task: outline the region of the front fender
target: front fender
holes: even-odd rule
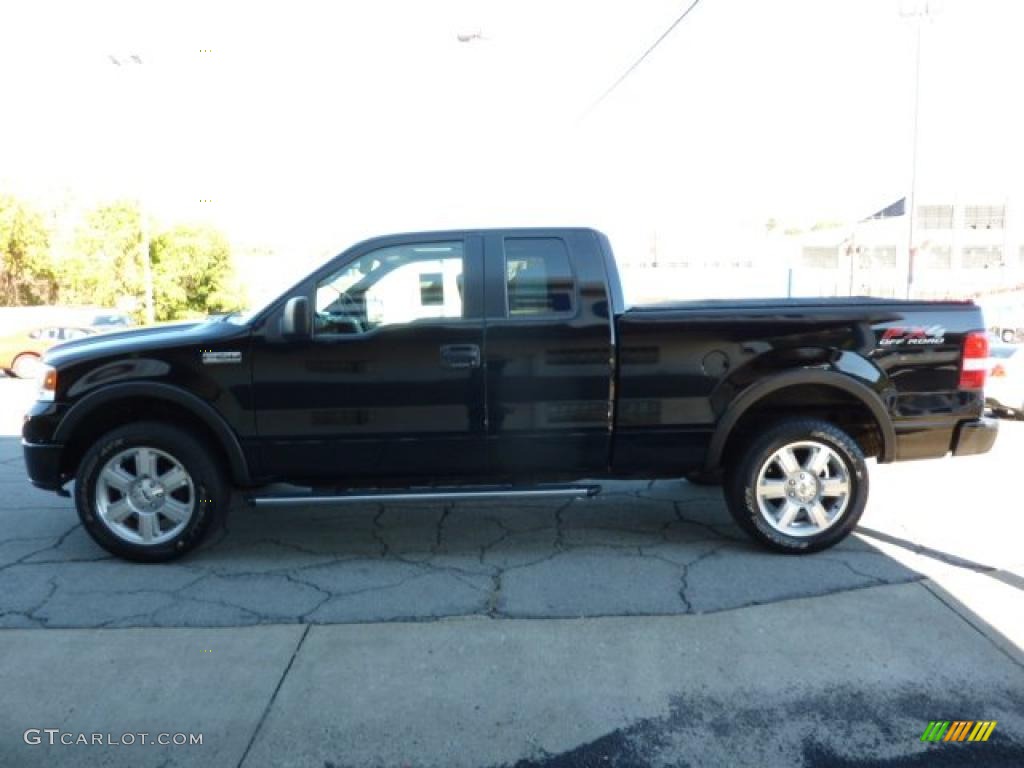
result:
[[[53,438],[54,442],[63,444],[69,441],[80,424],[98,409],[128,398],[141,398],[169,402],[187,409],[211,429],[216,436],[227,457],[232,476],[236,483],[247,484],[251,482],[250,472],[240,443],[237,436],[224,419],[213,407],[195,395],[169,384],[148,381],[116,383],[93,391],[72,405],[57,426]]]

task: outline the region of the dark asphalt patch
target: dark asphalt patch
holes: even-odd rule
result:
[[[965,765],[992,768],[1019,768],[1024,765],[1024,697],[1016,691],[950,693],[930,691],[924,687],[892,694],[837,689],[793,702],[761,706],[745,706],[679,697],[672,702],[668,716],[642,720],[568,751],[519,760],[512,768],[642,768],[658,766],[686,767],[712,765],[804,766],[808,768],[942,768]],[[930,720],[983,719],[1000,721],[988,743],[922,743],[919,738]]]

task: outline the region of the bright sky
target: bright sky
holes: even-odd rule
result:
[[[766,219],[861,218],[907,193],[909,187],[915,24],[900,16],[911,0],[704,0],[613,95],[584,117],[589,104],[688,6],[688,0],[473,0],[306,2],[0,2],[0,72],[4,72],[0,140],[0,187],[48,195],[67,187],[84,195],[141,195],[151,213],[166,219],[208,217],[240,241],[268,243],[294,254],[302,268],[364,236],[392,231],[491,225],[582,224],[606,229],[623,252],[645,250],[653,230],[669,248],[687,248],[762,228]],[[1024,4],[1016,0],[943,0],[941,12],[922,30],[919,198],[1024,199],[1024,124],[1017,81],[1024,70]],[[480,31],[483,39],[461,44],[456,35]]]

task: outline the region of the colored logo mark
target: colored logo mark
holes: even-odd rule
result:
[[[988,741],[998,721],[930,721],[920,740],[932,742],[943,741],[973,742]]]

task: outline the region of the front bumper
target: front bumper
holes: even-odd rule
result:
[[[60,469],[60,457],[64,446],[59,444],[35,444],[22,440],[23,454],[28,475],[32,484],[41,489],[55,491],[60,490],[63,484],[61,480]]]
[[[958,427],[954,436],[952,447],[953,456],[975,455],[988,452],[994,444],[997,438],[999,425],[997,420],[985,417],[979,419],[962,422]]]

